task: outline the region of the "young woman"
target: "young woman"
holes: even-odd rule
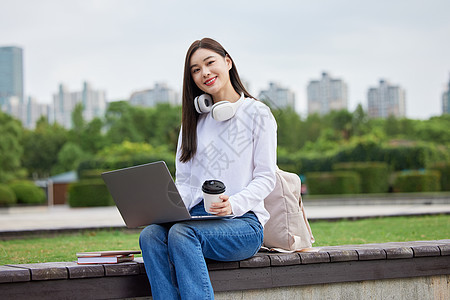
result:
[[[140,242],[145,266],[154,299],[213,299],[214,295],[207,268],[205,258],[220,261],[237,261],[251,257],[258,251],[263,241],[263,226],[270,217],[264,206],[264,200],[275,187],[276,151],[276,122],[268,107],[255,99],[248,93],[241,82],[235,65],[231,57],[219,43],[208,38],[193,42],[187,52],[185,62],[183,88],[182,123],[176,157],[176,185],[186,206],[193,215],[207,215],[204,208],[202,186],[204,181],[213,179],[222,181],[226,187],[225,195],[221,196],[222,203],[212,204],[211,212],[221,216],[233,214],[236,218],[179,222],[172,224],[154,224],[145,228],[140,235]],[[204,94],[208,94],[213,103],[209,103]]]

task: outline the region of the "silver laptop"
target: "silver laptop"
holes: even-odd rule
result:
[[[178,191],[170,173],[164,161],[157,161],[159,162],[150,163],[112,171],[102,173],[101,175],[125,223],[128,228],[134,228],[147,225],[188,220],[230,218],[234,216],[217,216],[213,215],[197,216],[191,216],[182,199]]]

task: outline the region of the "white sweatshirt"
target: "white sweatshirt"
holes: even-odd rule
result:
[[[220,122],[213,119],[210,113],[200,115],[197,126],[197,151],[194,157],[186,163],[181,163],[179,159],[181,152],[181,129],[179,138],[176,159],[176,185],[187,208],[190,209],[203,200],[203,196],[201,188],[204,181],[213,179],[222,181],[226,187],[225,194],[231,197],[229,199],[234,215],[241,216],[249,211],[253,211],[263,226],[269,220],[269,214],[264,207],[264,200],[275,187],[275,181],[277,137],[277,124],[269,108],[261,102],[250,98],[241,97],[236,114],[229,120]]]

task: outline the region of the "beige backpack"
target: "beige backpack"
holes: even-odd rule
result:
[[[264,228],[264,239],[263,248],[275,251],[287,252],[300,251],[306,248],[310,248],[315,241],[304,210],[301,195],[301,181],[298,175],[283,171],[277,168],[276,175],[276,185],[273,191],[269,194],[265,200],[265,207],[270,214],[270,218]]]

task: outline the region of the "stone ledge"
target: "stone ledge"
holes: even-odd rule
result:
[[[344,282],[441,275],[450,275],[450,240],[440,240],[438,241],[425,241],[321,247],[313,248],[311,252],[289,253],[274,253],[260,252],[252,258],[237,262],[219,262],[208,260],[207,264],[215,291],[231,291]],[[83,299],[95,297],[116,298],[138,297],[150,295],[150,289],[143,264],[142,258],[136,258],[134,262],[106,265],[79,265],[74,262],[64,262],[10,265],[0,266],[0,287],[4,296],[11,298],[45,298],[49,297]]]

